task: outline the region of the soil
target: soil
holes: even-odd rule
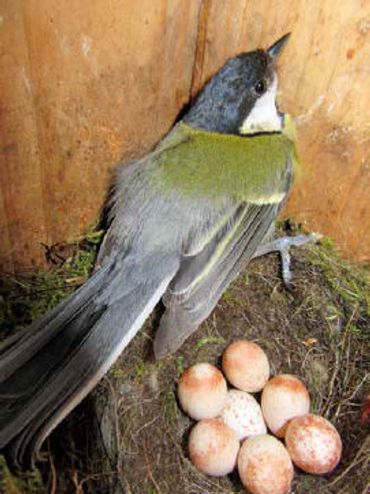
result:
[[[156,311],[92,394],[62,423],[45,444],[45,462],[41,467],[46,492],[61,494],[103,493],[118,494],[240,494],[245,493],[236,473],[220,479],[205,476],[192,466],[187,455],[187,437],[194,422],[181,411],[176,398],[176,383],[183,370],[198,362],[208,362],[220,367],[221,354],[229,343],[240,338],[250,339],[261,345],[268,355],[272,374],[289,373],[297,375],[306,383],[311,395],[311,411],[327,417],[337,428],[343,440],[343,455],[340,463],[332,473],[322,476],[308,475],[296,469],[291,493],[365,494],[369,486],[368,470],[370,455],[369,425],[362,414],[363,401],[370,391],[370,280],[368,271],[344,262],[326,240],[321,246],[309,246],[293,250],[292,272],[294,277],[292,289],[288,290],[281,281],[278,256],[273,254],[253,261],[249,267],[225,293],[213,313],[176,354],[157,362],[153,358],[152,341],[160,310]],[[6,472],[7,493],[43,492],[24,482],[20,485]],[[3,290],[3,300],[8,301]]]

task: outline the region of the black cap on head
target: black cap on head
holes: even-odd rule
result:
[[[268,50],[257,50],[241,54],[228,60],[225,64],[202,89],[193,105],[183,119],[188,125],[208,131],[232,134],[239,134],[239,130],[245,119],[254,107],[256,102],[269,88],[275,80],[274,60],[287,40],[289,35],[285,35]]]

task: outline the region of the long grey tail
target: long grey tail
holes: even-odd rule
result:
[[[89,392],[103,376],[138,331],[165,291],[176,269],[176,262],[168,256],[163,259],[141,258],[139,267],[133,255],[129,255],[121,262],[113,262],[99,269],[84,285],[47,315],[22,332],[4,341],[0,346],[0,450],[6,455],[8,463],[15,469],[32,469],[43,440],[60,422]]]

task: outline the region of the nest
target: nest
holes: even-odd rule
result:
[[[369,391],[370,319],[370,284],[368,272],[343,261],[329,242],[325,240],[321,246],[311,246],[293,250],[294,287],[288,292],[281,282],[278,257],[273,255],[253,261],[249,267],[227,291],[210,317],[176,354],[158,362],[153,360],[152,339],[158,316],[154,314],[97,388],[52,435],[45,447],[45,463],[41,467],[45,491],[53,493],[170,494],[237,494],[245,492],[236,474],[220,479],[205,476],[193,467],[187,456],[187,437],[193,422],[181,412],[176,399],[176,381],[184,369],[198,362],[208,362],[219,366],[223,350],[233,339],[244,338],[255,340],[268,354],[273,373],[292,373],[298,375],[307,385],[311,395],[312,411],[329,419],[339,429],[343,442],[343,457],[335,471],[325,476],[312,476],[296,470],[292,491],[296,494],[318,493],[359,494],[367,492],[368,484],[367,475],[370,452],[370,437],[361,418],[362,401]],[[70,285],[80,284],[92,263],[95,243],[76,246],[73,255],[51,271],[57,284],[51,305],[71,290]],[[10,291],[8,277],[6,294],[3,287],[3,305],[9,313],[16,302],[31,303],[33,294],[42,289],[33,279],[16,280],[17,287]],[[40,482],[34,491],[35,478],[18,483],[7,474],[8,492],[21,493],[42,492]],[[45,293],[53,295],[53,287],[49,285]],[[2,333],[15,330],[8,325]],[[18,318],[12,313],[14,327]]]

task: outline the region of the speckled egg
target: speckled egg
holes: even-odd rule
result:
[[[270,370],[269,363],[266,355],[260,346],[253,342],[246,340],[237,340],[230,344],[224,352],[222,359],[222,367],[226,377],[232,385],[241,390],[248,392],[258,392],[263,388],[269,378]]]
[[[267,434],[263,435],[255,436],[245,440],[240,450],[238,457],[238,469],[241,481],[250,494],[286,494],[289,492],[294,472],[292,463],[289,455],[283,444],[273,436]]]
[[[340,435],[332,424],[324,418],[313,414],[309,414],[293,419],[288,425],[285,438],[287,448],[294,463],[305,472],[313,474],[324,474],[333,470],[337,465],[341,457],[342,445]]]
[[[185,413],[194,419],[199,420],[209,418],[213,418],[219,415],[225,404],[227,396],[227,385],[222,373],[213,365],[206,363],[200,363],[191,367],[184,372],[181,377],[178,384],[178,396],[180,404]]]
[[[261,403],[262,412],[267,425],[274,435],[281,438],[284,437],[288,421],[297,416],[308,414],[310,406],[310,399],[308,391],[306,387],[300,379],[293,375],[287,374],[282,374],[274,377],[267,383],[262,392]]]
[[[234,432],[220,419],[207,419],[199,422],[192,428],[189,438],[189,457],[193,464],[202,472],[212,476],[223,476],[232,472],[235,468],[239,449],[239,442]]]
[[[265,434],[267,430],[263,417],[260,406],[253,396],[246,392],[238,390],[229,390],[225,406],[222,411],[221,416],[226,425],[227,425],[236,432],[237,437],[241,440],[254,435]]]

